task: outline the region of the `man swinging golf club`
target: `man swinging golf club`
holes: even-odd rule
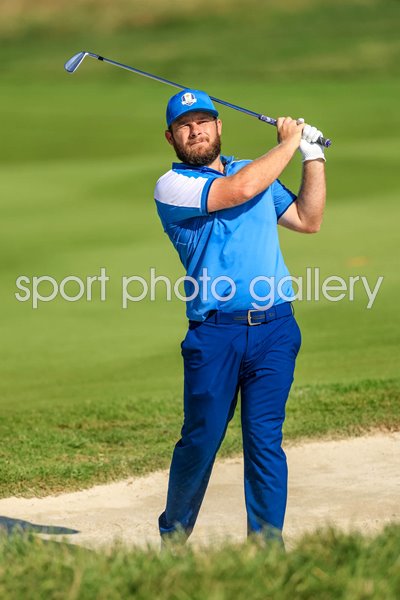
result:
[[[179,160],[156,183],[155,198],[159,217],[187,272],[186,290],[189,327],[181,346],[184,363],[184,420],[180,438],[173,451],[166,507],[159,519],[159,530],[164,541],[177,532],[186,539],[193,530],[209,480],[215,458],[235,409],[240,389],[244,464],[244,479],[248,534],[257,534],[283,542],[282,535],[287,496],[287,470],[286,457],[281,445],[286,402],[293,379],[296,358],[301,344],[301,335],[292,310],[293,288],[279,246],[277,224],[301,233],[318,232],[322,220],[325,198],[325,161],[323,147],[316,142],[323,133],[299,120],[284,116],[277,120],[278,144],[256,160],[237,160],[221,154],[222,123],[209,96],[201,90],[183,89],[168,101],[166,139],[172,145]],[[278,179],[299,148],[303,159],[302,181],[297,196],[286,188]]]

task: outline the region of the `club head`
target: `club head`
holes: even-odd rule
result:
[[[74,73],[80,65],[84,59],[89,53],[87,52],[83,52],[83,51],[78,53],[73,56],[66,62],[64,66],[65,70],[69,73]]]

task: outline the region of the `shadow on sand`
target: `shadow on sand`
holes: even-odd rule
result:
[[[3,532],[7,534],[12,534],[20,532],[29,533],[35,533],[59,535],[66,535],[79,533],[78,530],[71,529],[64,527],[45,525],[37,525],[23,520],[0,516],[0,532]]]

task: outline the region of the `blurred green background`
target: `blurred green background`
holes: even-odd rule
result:
[[[179,344],[186,330],[185,304],[177,299],[169,303],[161,292],[156,302],[142,301],[121,309],[121,276],[149,276],[151,267],[174,280],[185,273],[158,220],[153,199],[154,183],[175,159],[163,136],[165,105],[175,89],[87,58],[75,75],[66,74],[62,64],[78,50],[89,50],[176,81],[265,114],[299,116],[316,125],[335,143],[327,152],[328,202],[323,226],[319,235],[307,236],[280,230],[280,240],[290,273],[304,276],[306,267],[320,267],[322,277],[329,275],[366,275],[372,288],[381,274],[385,278],[372,309],[368,311],[365,290],[357,283],[355,302],[297,302],[296,314],[304,336],[294,386],[355,383],[368,379],[397,378],[399,371],[399,266],[398,253],[400,121],[400,41],[399,37],[400,7],[398,0],[296,1],[157,0],[151,3],[117,0],[111,4],[101,0],[14,2],[0,1],[2,143],[0,148],[1,258],[1,354],[0,405],[4,435],[1,455],[6,463],[8,479],[19,447],[33,447],[28,428],[38,433],[36,451],[40,453],[42,431],[32,415],[39,414],[41,426],[63,410],[64,422],[76,406],[88,405],[92,416],[96,406],[150,406],[155,397],[161,400],[149,415],[153,435],[168,434],[168,453],[178,433],[181,405],[182,370]],[[17,303],[15,282],[18,276],[97,276],[103,266],[109,277],[106,302],[81,300],[74,303],[58,299],[33,310],[30,303]],[[222,106],[223,152],[241,158],[256,158],[275,144],[275,129]],[[297,192],[301,174],[300,156],[296,158],[280,179]],[[169,414],[174,414],[174,429],[160,427]],[[78,290],[72,283],[67,289],[72,294]],[[14,431],[9,424],[19,422],[19,429]]]

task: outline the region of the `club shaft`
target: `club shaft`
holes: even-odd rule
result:
[[[86,53],[91,57],[143,76],[169,85],[181,89],[186,89],[187,87],[167,79],[133,67],[124,64],[102,56],[90,52]],[[243,113],[256,118],[271,125],[276,126],[277,120],[273,118],[239,106],[212,96],[210,96],[211,100],[215,102]],[[331,144],[331,140],[321,136],[316,142],[328,148]]]
[[[98,60],[101,60],[119,67],[141,75],[152,79],[175,87],[181,89],[185,89],[188,87],[158,76],[152,74],[142,70],[131,67],[110,59],[100,56],[90,54],[90,56],[97,56]],[[276,126],[276,119],[262,115],[258,113],[212,96],[209,96],[213,101],[221,104],[249,115],[258,118],[263,121]]]

